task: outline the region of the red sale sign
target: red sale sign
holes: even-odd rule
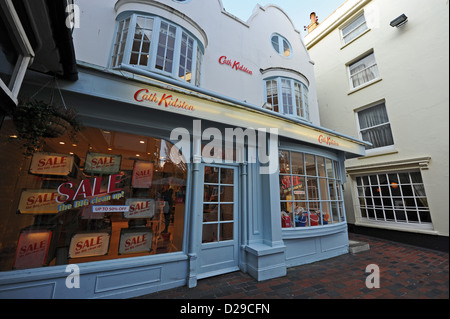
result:
[[[44,266],[47,262],[47,258],[49,250],[50,243],[52,235],[52,231],[48,230],[25,230],[21,232],[18,243],[16,253],[14,264],[14,269],[24,269],[31,268],[40,267]]]

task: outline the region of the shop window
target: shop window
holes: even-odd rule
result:
[[[360,217],[365,220],[379,222],[387,222],[412,225],[416,227],[425,226],[431,226],[431,217],[424,185],[420,171],[413,171],[411,172],[396,172],[384,173],[360,176],[356,176],[356,184]]]
[[[309,121],[309,111],[308,90],[307,86],[300,82],[292,79],[279,77],[277,78],[269,79],[265,81],[266,104],[270,106],[271,110],[280,113],[287,115],[290,115]]]
[[[393,135],[392,134],[391,127],[386,110],[385,103],[382,103],[362,110],[357,113],[358,117],[358,121],[360,133],[360,136],[362,140],[370,142],[373,146],[367,148],[370,149],[384,147],[394,145]]]
[[[288,57],[292,55],[292,48],[288,40],[286,39],[282,36],[278,34],[274,34],[271,38],[271,42],[274,49],[277,53],[285,57]]]
[[[191,35],[188,31],[177,25],[156,16],[145,16],[134,14],[118,22],[117,31],[113,48],[111,63],[112,68],[120,67],[121,64],[127,64],[136,66],[152,72],[156,72],[165,75],[199,86],[200,82],[203,51],[202,46],[198,40]]]
[[[350,76],[350,80],[351,88],[354,89],[366,84],[370,83],[378,79],[379,79],[379,74],[377,65],[374,54],[373,52],[348,65],[348,68]]]
[[[346,26],[341,30],[344,44],[348,43],[362,34],[368,29],[364,13],[362,13]]]
[[[177,165],[171,162],[168,155],[173,145],[162,139],[88,127],[78,133],[76,142],[68,137],[46,139],[45,145],[31,156],[25,157],[18,141],[9,141],[14,131],[12,120],[5,118],[0,133],[0,141],[3,150],[0,157],[4,170],[0,185],[0,203],[2,210],[0,217],[0,271],[108,260],[131,257],[146,256],[182,251],[184,226],[187,168],[183,161]]]
[[[279,164],[280,170],[279,174],[281,211],[282,228],[291,228],[321,226],[343,222],[345,221],[344,205],[341,186],[342,182],[340,177],[339,162],[326,157],[306,153],[289,151],[280,151],[279,156]]]

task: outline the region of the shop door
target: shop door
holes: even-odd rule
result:
[[[238,215],[239,210],[238,201],[238,168],[231,166],[213,166],[205,165],[203,171],[203,198],[202,209],[201,232],[202,230],[199,258],[198,278],[203,278],[233,271],[239,270],[238,265]]]

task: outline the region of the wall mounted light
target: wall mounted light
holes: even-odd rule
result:
[[[408,18],[405,14],[403,14],[401,15],[392,21],[390,22],[390,26],[393,27],[397,27],[397,28],[401,26],[407,22]]]

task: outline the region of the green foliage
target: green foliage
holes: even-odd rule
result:
[[[29,156],[42,147],[44,143],[44,138],[51,138],[58,137],[67,132],[70,138],[74,139],[77,132],[82,129],[82,124],[76,119],[77,113],[73,108],[54,106],[44,102],[35,100],[21,103],[17,106],[11,114],[17,131],[17,138],[10,141],[20,141],[25,149],[24,154]]]

